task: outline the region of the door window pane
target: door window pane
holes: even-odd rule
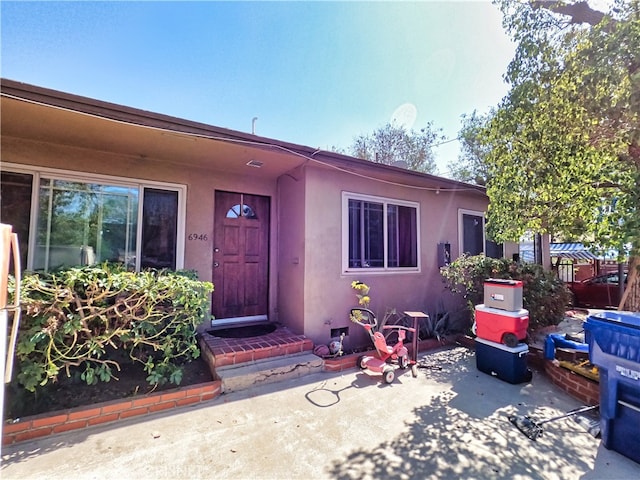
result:
[[[244,204],[241,206],[240,204],[236,204],[227,211],[226,218],[238,218],[242,217],[250,219],[257,219],[257,216],[254,210],[251,206]]]
[[[176,251],[178,215],[178,192],[147,188],[144,191],[142,237],[141,268],[163,268],[176,269]]]

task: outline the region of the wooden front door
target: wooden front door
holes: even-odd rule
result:
[[[268,270],[270,201],[269,197],[231,192],[215,191],[214,226],[213,277],[214,289],[212,303],[212,313],[216,320],[240,321],[255,318],[266,318],[268,311]]]

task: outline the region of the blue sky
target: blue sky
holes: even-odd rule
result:
[[[418,130],[431,121],[449,138],[458,135],[461,114],[478,110],[484,113],[508,92],[502,77],[515,49],[502,29],[499,10],[487,1],[405,2],[311,2],[14,2],[3,0],[1,4],[1,73],[2,77],[249,133],[255,116],[255,134],[324,149],[349,146],[357,135],[369,133],[394,119]],[[457,159],[458,142],[436,148],[439,172],[445,174],[447,162]]]

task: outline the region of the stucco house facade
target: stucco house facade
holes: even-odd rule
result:
[[[484,188],[311,148],[3,79],[1,85],[1,124],[2,222],[12,224],[19,234],[24,266],[30,270],[50,270],[62,266],[121,261],[135,269],[149,267],[197,270],[200,279],[214,282],[211,308],[217,324],[268,320],[277,322],[322,344],[346,329],[345,344],[356,344],[364,338],[363,330],[349,323],[348,310],[357,303],[350,283],[357,279],[371,286],[371,308],[382,315],[387,308],[431,312],[444,309],[458,310],[458,302],[444,290],[438,268],[463,252],[480,253],[491,247],[484,237],[484,216],[489,203]]]

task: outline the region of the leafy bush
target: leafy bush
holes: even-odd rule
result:
[[[529,330],[534,331],[539,328],[550,325],[556,325],[563,320],[565,311],[570,301],[570,292],[561,280],[552,272],[544,270],[540,265],[516,262],[506,259],[496,259],[487,257],[483,255],[474,256],[462,255],[449,265],[441,269],[441,273],[445,281],[446,288],[456,294],[461,294],[472,311],[477,304],[483,303],[484,291],[484,281],[489,278],[522,280],[523,284],[523,307],[529,311]]]
[[[191,275],[178,272],[149,270],[138,273],[127,271],[121,266],[112,264],[72,268],[49,274],[26,274],[23,278],[21,298],[23,313],[16,352],[18,367],[17,381],[31,392],[55,380],[63,370],[68,376],[79,371],[83,381],[90,385],[115,378],[114,371],[120,370],[120,361],[140,362],[144,366],[148,382],[153,385],[169,382],[180,384],[182,377],[181,365],[198,357],[200,353],[196,338],[196,326],[208,316],[208,295],[214,289],[211,283],[193,280]]]

